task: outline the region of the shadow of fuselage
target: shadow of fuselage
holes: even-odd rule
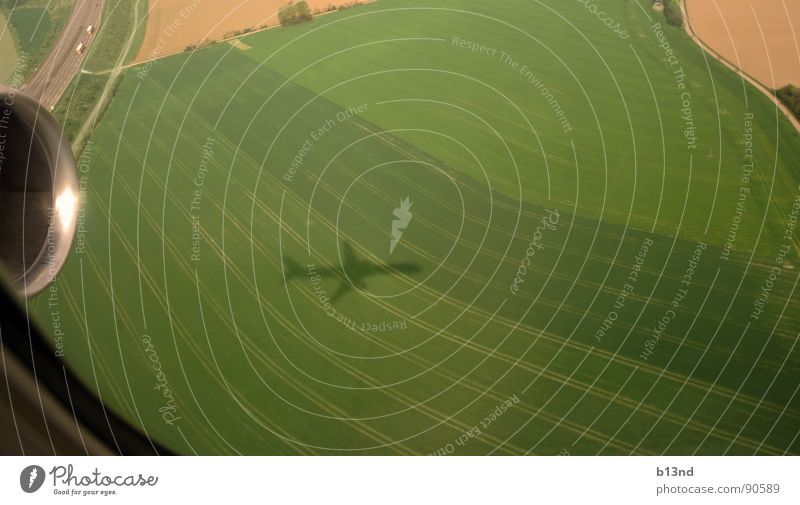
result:
[[[290,259],[286,259],[285,272],[286,281],[299,278],[308,277],[315,275],[322,279],[337,277],[341,280],[337,290],[331,297],[331,302],[338,300],[348,292],[355,288],[366,289],[366,279],[381,275],[402,275],[411,276],[423,270],[419,265],[407,262],[398,262],[380,263],[359,259],[349,242],[344,242],[343,255],[341,267],[337,268],[324,268],[313,266],[304,267]]]

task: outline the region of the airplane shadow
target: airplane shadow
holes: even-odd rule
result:
[[[375,262],[365,259],[360,259],[355,252],[349,242],[344,242],[343,253],[343,264],[336,268],[325,268],[312,265],[305,267],[290,258],[286,258],[285,273],[286,280],[292,280],[300,278],[308,278],[313,283],[336,277],[340,282],[338,289],[330,298],[331,302],[337,301],[355,288],[367,289],[366,279],[383,275],[390,275],[394,276],[401,275],[411,276],[423,270],[418,264],[407,262]]]

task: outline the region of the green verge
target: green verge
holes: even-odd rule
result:
[[[118,35],[134,33],[134,38],[130,49],[123,57],[123,61],[127,62],[134,58],[143,39],[146,22],[146,14],[147,2],[140,0],[112,0],[105,4],[104,20],[84,65],[82,72],[75,76],[58,103],[54,112],[55,116],[63,126],[66,138],[73,142],[108,85],[114,93],[122,78],[121,74],[113,79],[110,71],[119,60],[129,37]],[[134,26],[134,6],[139,9],[139,22]],[[73,145],[77,155],[83,150],[83,145]],[[100,111],[97,121],[102,118],[108,105]]]
[[[21,50],[31,55],[39,55],[45,45],[45,42],[52,31],[52,23],[47,9],[40,7],[22,7],[14,10],[11,15],[11,22],[16,32],[20,45]]]
[[[71,83],[58,103],[53,114],[62,126],[66,138],[72,142],[83,125],[109,81],[109,75],[100,75],[78,74]],[[117,79],[116,85],[118,85],[120,79]],[[80,146],[79,151],[83,148]]]
[[[13,36],[6,23],[6,16],[0,11],[0,30],[4,30],[0,34],[0,54],[4,55],[0,63],[0,83],[9,83],[13,76],[17,68],[18,60],[18,52],[16,43]]]
[[[35,71],[52,49],[69,17],[71,12],[73,0],[0,0],[0,10],[10,22],[11,27],[19,49],[26,52],[28,56],[22,78],[27,78]]]
[[[106,72],[112,69],[117,63],[128,41],[130,34],[135,32],[134,41],[130,49],[124,56],[124,63],[131,61],[137,53],[143,39],[146,25],[146,1],[140,0],[108,0],[104,7],[102,24],[98,29],[97,36],[88,54],[84,69],[90,72]],[[138,23],[135,22],[138,9]]]
[[[82,204],[75,252],[52,290],[31,304],[46,332],[57,324],[66,361],[109,407],[168,448],[185,454],[425,454],[434,452],[532,454],[798,454],[800,365],[796,243],[783,240],[798,193],[800,138],[770,100],[703,52],[677,27],[657,38],[650,2],[609,2],[603,9],[632,35],[624,40],[577,2],[446,0],[397,0],[377,3],[245,37],[247,52],[221,44],[128,70],[81,163]],[[394,209],[410,196],[414,215],[393,255],[389,249]],[[769,280],[769,299],[757,320],[750,315]],[[778,277],[771,282],[776,255],[788,245]],[[746,183],[741,180],[748,152],[755,163]],[[544,229],[542,219],[558,211],[557,226]],[[665,57],[666,39],[683,73]],[[737,230],[728,255],[724,251],[734,222]]]

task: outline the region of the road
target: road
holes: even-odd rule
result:
[[[110,74],[100,98],[96,101],[95,106],[85,121],[72,143],[76,153],[80,152],[84,144],[85,140],[96,123],[101,112],[110,101],[112,97],[112,92],[119,77],[124,69],[124,62],[133,45],[136,34],[136,30],[139,25],[139,6],[140,2],[148,0],[138,0],[134,6],[134,19],[126,44],[121,52],[115,65],[110,71]]]
[[[80,68],[96,35],[103,9],[104,0],[75,0],[70,18],[50,53],[39,67],[34,74],[23,87],[23,91],[35,98],[45,107],[49,108],[54,106]],[[77,53],[76,48],[81,42],[86,46],[82,53]],[[95,27],[94,33],[88,34],[86,28],[91,25]]]

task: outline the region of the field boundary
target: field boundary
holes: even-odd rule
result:
[[[184,49],[163,54],[153,58],[132,62],[122,67],[122,70],[125,70],[181,54],[189,53],[219,44],[227,43],[248,36],[270,30],[283,27],[281,24],[271,26],[267,26],[262,28],[254,29],[246,33],[243,33],[203,44],[198,46],[190,51]],[[314,14],[314,19],[319,17],[338,12],[341,10],[339,9]],[[368,5],[378,2],[378,0],[364,0],[357,7]]]
[[[139,4],[141,0],[138,0],[134,9],[134,20],[131,33],[129,34],[128,39],[119,56],[117,65],[109,71],[109,76],[100,98],[84,122],[72,143],[74,153],[77,157],[83,149],[86,138],[94,127],[97,121],[103,114],[106,108],[110,103],[112,99],[112,91],[118,84],[126,67],[122,65],[133,44],[136,37],[136,28],[139,21]]]
[[[794,127],[797,132],[800,133],[800,121],[781,101],[776,95],[776,91],[770,88],[762,83],[743,69],[720,54],[708,45],[694,30],[688,7],[684,2],[680,2],[681,8],[684,14],[685,21],[685,31],[694,42],[703,50],[715,59],[741,76],[741,78],[751,84],[769,98],[778,108]]]

